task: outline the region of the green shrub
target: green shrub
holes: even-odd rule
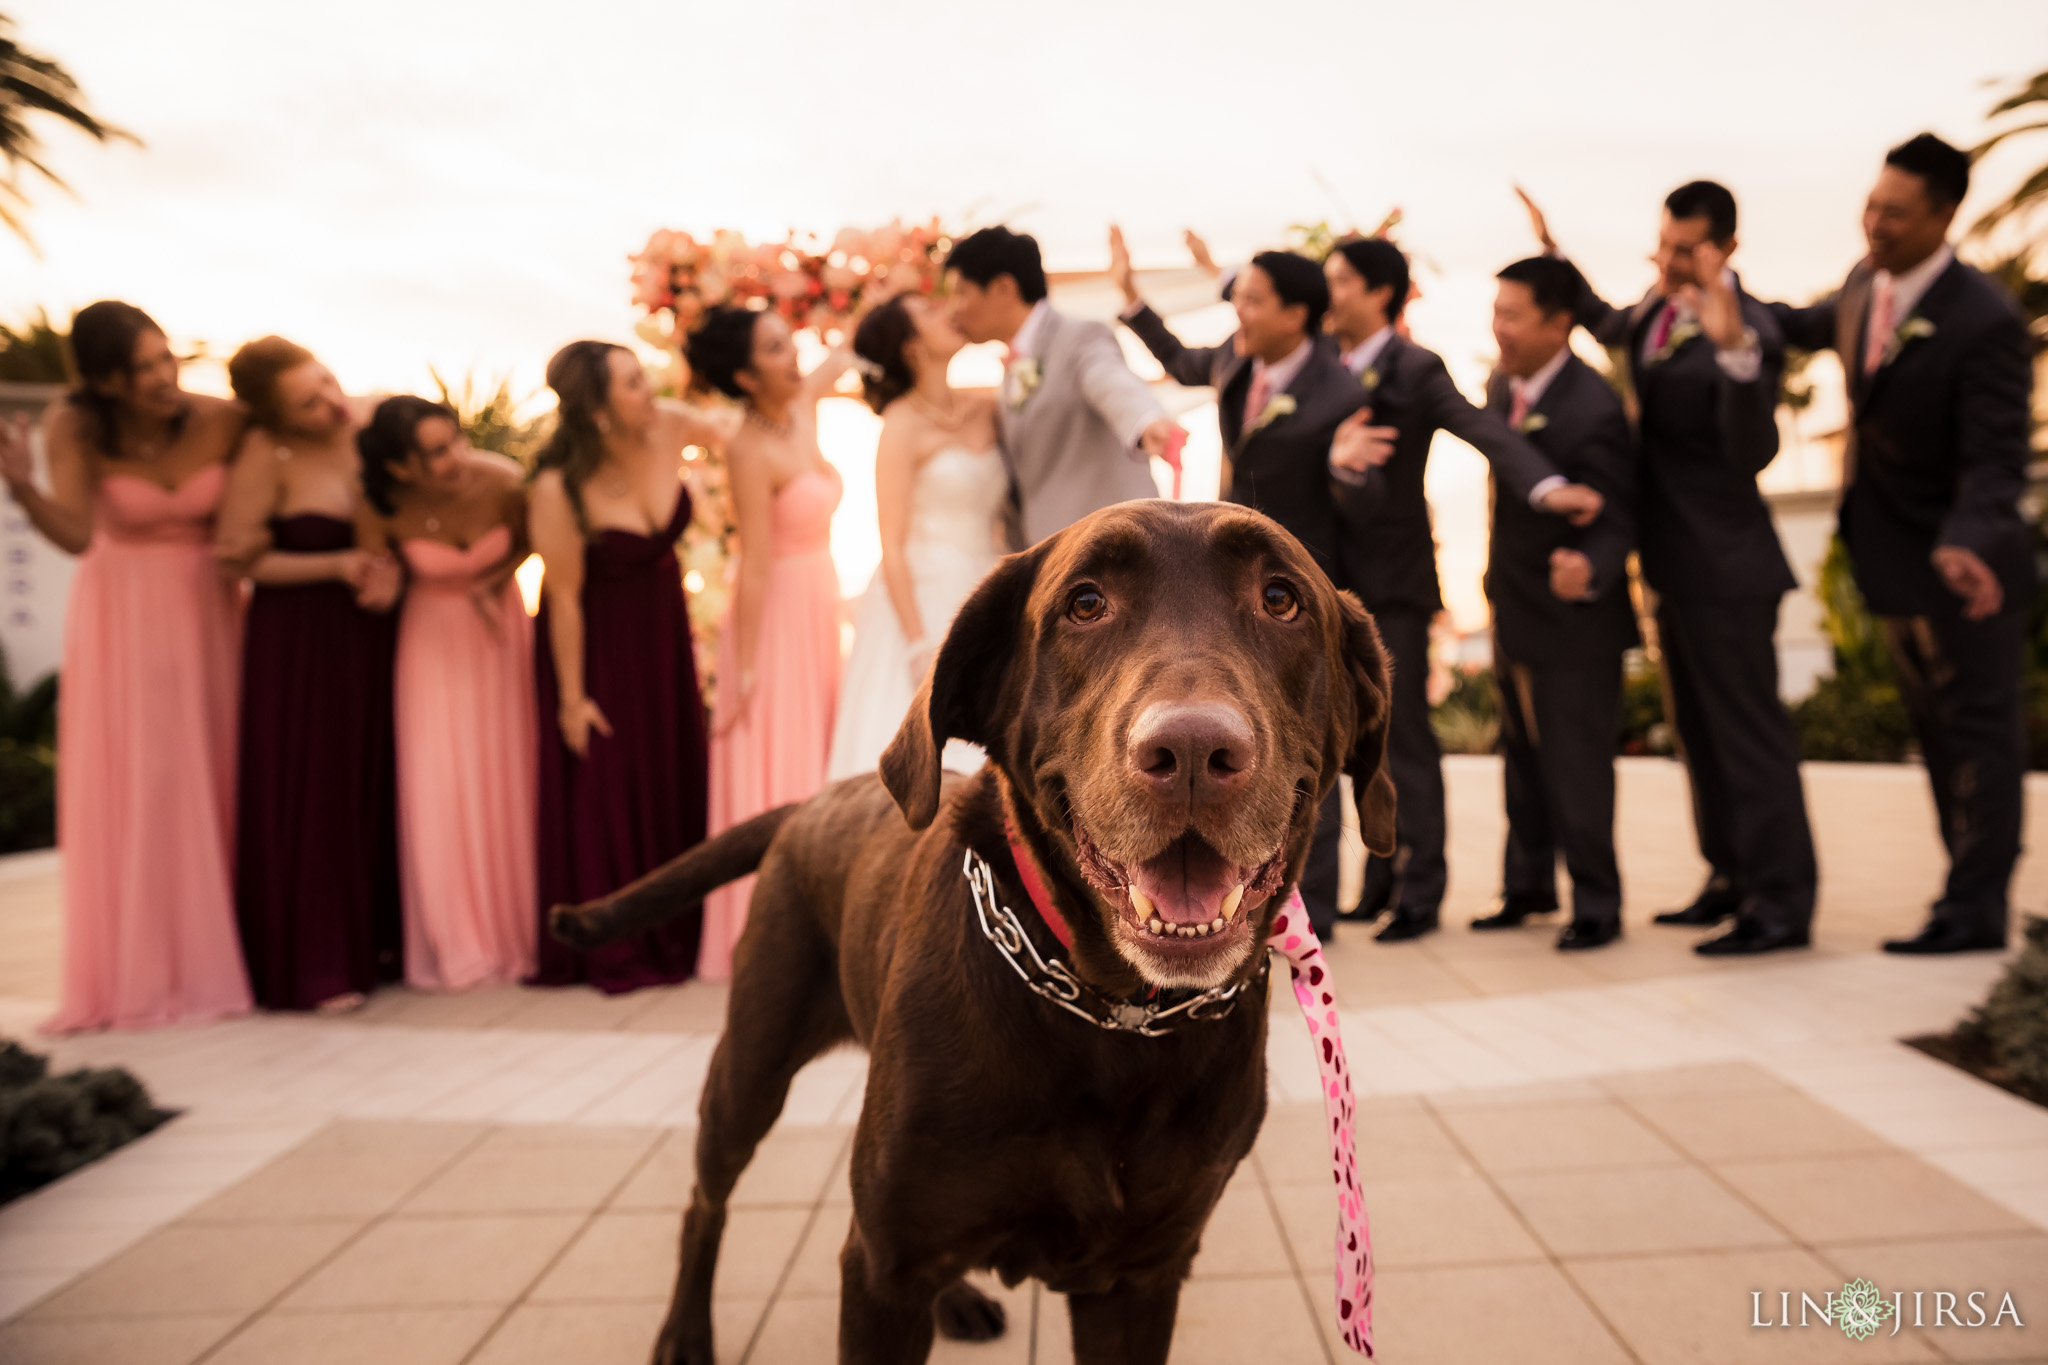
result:
[[[1499,735],[1499,700],[1491,668],[1455,670],[1452,689],[1443,701],[1432,708],[1431,722],[1441,746],[1447,753],[1483,754],[1496,752]]]
[[[130,1073],[114,1069],[82,1069],[55,1076],[49,1075],[47,1061],[12,1042],[0,1042],[0,1203],[55,1180],[155,1129],[172,1115],[155,1107],[144,1088]]]
[[[4,657],[0,657],[0,854],[50,846],[55,842],[57,678],[53,675],[22,696],[16,696],[6,670]]]
[[[2011,1073],[2013,1078],[2036,1095],[2048,1094],[2048,918],[2029,915],[2024,926],[2025,945],[1983,1003],[1956,1030],[1962,1040],[1988,1043],[1999,1063]]]
[[[1675,750],[1673,731],[1666,718],[1661,673],[1641,649],[1632,649],[1624,657],[1624,672],[1617,746],[1618,753],[1629,755],[1669,755]]]

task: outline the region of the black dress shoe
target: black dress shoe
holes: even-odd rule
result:
[[[1470,924],[1471,929],[1483,931],[1517,928],[1529,917],[1551,913],[1560,908],[1554,899],[1546,900],[1534,897],[1508,895],[1501,898],[1494,913],[1472,920]]]
[[[1388,923],[1375,935],[1376,941],[1384,943],[1405,941],[1419,938],[1436,931],[1440,925],[1438,911],[1416,912],[1398,908],[1389,919]]]
[[[1810,927],[1769,927],[1753,919],[1738,917],[1732,927],[1723,934],[1696,944],[1693,951],[1703,956],[1730,956],[1753,955],[1784,949],[1809,947],[1811,942]]]
[[[1734,886],[1717,877],[1710,881],[1691,904],[1684,909],[1656,914],[1652,921],[1657,924],[1691,927],[1709,927],[1737,915],[1744,898]]]
[[[1556,946],[1559,951],[1567,952],[1599,948],[1619,939],[1622,932],[1621,922],[1617,919],[1608,921],[1572,921],[1560,933]]]
[[[2001,951],[2007,946],[2004,933],[1962,925],[1950,920],[1937,917],[1932,919],[1912,938],[1886,940],[1882,949],[1889,953],[1908,955],[1932,955],[1974,951]]]

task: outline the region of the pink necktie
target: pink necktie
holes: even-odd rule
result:
[[[1513,385],[1510,425],[1518,429],[1527,416],[1530,405],[1526,383]]]
[[[1650,353],[1653,357],[1662,351],[1669,339],[1675,323],[1677,308],[1675,301],[1667,301],[1656,323],[1650,343]]]
[[[1264,410],[1270,391],[1270,382],[1266,373],[1262,370],[1255,373],[1247,396],[1242,423],[1242,432],[1248,432],[1254,427]]]
[[[1358,1179],[1355,1146],[1355,1106],[1327,964],[1297,888],[1275,920],[1267,945],[1288,961],[1293,989],[1315,1046],[1332,1154],[1339,1215],[1336,1236],[1336,1294],[1340,1331],[1345,1344],[1368,1359],[1375,1356],[1372,1329],[1373,1273],[1369,1221]]]
[[[1879,368],[1890,345],[1895,327],[1894,313],[1894,282],[1888,274],[1880,274],[1875,282],[1866,340],[1866,346],[1863,369],[1866,375],[1873,373]]]

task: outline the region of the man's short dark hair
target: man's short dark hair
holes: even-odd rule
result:
[[[1737,221],[1736,200],[1728,189],[1715,181],[1697,180],[1680,186],[1667,196],[1664,205],[1674,220],[1682,221],[1704,217],[1708,223],[1708,241],[1725,244],[1735,236]]]
[[[1516,261],[1499,271],[1496,279],[1525,285],[1530,291],[1535,305],[1546,317],[1575,311],[1581,292],[1581,278],[1578,271],[1567,261],[1551,256],[1537,256]]]
[[[1283,306],[1302,306],[1306,308],[1305,332],[1312,337],[1320,333],[1322,322],[1330,301],[1327,281],[1321,268],[1309,258],[1290,251],[1269,250],[1258,253],[1250,261],[1269,278]]]
[[[1951,208],[1961,203],[1968,191],[1971,165],[1968,154],[1930,133],[1922,133],[1889,150],[1884,164],[1919,177],[1925,186],[1929,200],[1937,210]]]
[[[1035,238],[998,225],[977,230],[955,244],[946,258],[945,268],[985,289],[999,276],[1009,275],[1015,283],[1021,300],[1030,305],[1047,298],[1048,288],[1039,246]]]
[[[1353,270],[1363,278],[1368,289],[1391,287],[1388,315],[1390,321],[1399,318],[1409,297],[1411,286],[1409,265],[1406,257],[1392,242],[1379,237],[1353,239],[1339,244],[1336,248]]]

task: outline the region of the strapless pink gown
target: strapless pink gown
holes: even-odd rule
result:
[[[823,786],[840,675],[840,588],[830,549],[830,521],[844,491],[838,473],[831,469],[800,474],[775,495],[771,523],[771,562],[754,664],[755,686],[745,714],[733,727],[718,734],[739,667],[730,612],[720,631],[710,781],[709,832],[713,835],[772,807],[809,798]],[[706,898],[698,974],[707,980],[730,979],[734,948],[744,927],[753,884],[751,876]]]
[[[536,902],[536,712],[531,662],[532,628],[515,587],[507,583],[490,604],[488,622],[470,595],[479,578],[507,553],[510,531],[500,525],[465,550],[429,539],[407,539],[400,548],[411,574],[399,625],[394,686],[401,882],[407,984],[418,988],[446,990],[517,981],[533,971],[538,921]]]
[[[239,607],[237,591],[217,572],[212,551],[213,519],[225,486],[225,468],[216,464],[187,478],[174,492],[129,473],[104,474],[96,492],[94,540],[79,560],[67,610],[59,717],[59,841],[63,856],[65,922],[59,1008],[46,1027],[52,1031],[155,1026],[242,1014],[252,1003],[235,924],[233,890]]]

